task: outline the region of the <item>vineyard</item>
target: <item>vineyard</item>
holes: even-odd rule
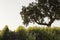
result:
[[[5,26],[3,30],[0,30],[0,40],[60,40],[60,28],[58,27],[53,28],[49,27],[44,28],[46,27],[28,27],[27,29],[22,26],[20,26],[14,31],[9,30],[8,27],[9,26]]]

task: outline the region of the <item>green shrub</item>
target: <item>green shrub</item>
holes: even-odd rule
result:
[[[16,34],[17,32],[17,36],[18,34],[17,39],[19,37],[20,40],[26,40],[26,36],[27,38],[25,28],[23,26],[19,26],[16,31],[15,29]]]
[[[44,29],[46,28],[41,28],[37,27],[39,28],[35,27],[30,27],[26,30],[28,30],[28,34],[30,39],[32,38],[32,40],[53,40],[54,38],[52,31],[52,30],[49,29],[51,28],[47,29],[49,28]]]
[[[48,27],[44,28],[43,26],[43,28],[39,27],[30,27],[26,29],[22,26],[20,26],[16,29],[18,30],[13,31],[9,31],[8,26],[4,26],[6,27],[1,31],[0,32],[0,40],[16,40],[14,39],[19,40],[60,40],[60,28],[58,27],[54,28]],[[9,37],[8,35],[9,33]]]

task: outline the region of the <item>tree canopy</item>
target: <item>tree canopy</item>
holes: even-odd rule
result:
[[[29,23],[29,22],[33,23],[31,22],[36,23],[40,25],[44,25],[51,26],[51,25],[55,20],[59,20],[60,18],[60,0],[36,0],[36,2],[28,3],[30,4],[26,7],[24,6],[23,5],[22,10],[20,13],[23,20],[23,23],[26,25],[30,24]],[[48,18],[48,19],[47,23],[45,20],[47,20],[44,18]]]

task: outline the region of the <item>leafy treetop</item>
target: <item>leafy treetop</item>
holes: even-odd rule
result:
[[[27,25],[30,23],[28,22],[38,23],[36,24],[44,25],[51,26],[51,25],[55,20],[59,20],[60,18],[60,0],[36,0],[36,2],[28,3],[30,4],[26,7],[24,6],[23,5],[22,10],[20,13],[23,20],[23,23]],[[45,19],[47,16],[48,20],[49,18],[48,23],[44,20],[47,20]]]

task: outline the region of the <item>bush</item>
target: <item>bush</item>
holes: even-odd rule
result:
[[[24,27],[23,26],[19,26],[15,32],[16,32],[17,37],[15,37],[19,39],[17,40],[26,40],[26,32]]]
[[[58,28],[52,28],[48,27],[44,28],[38,27],[30,27],[26,29],[22,26],[20,26],[16,29],[18,30],[13,31],[9,31],[8,26],[4,26],[6,27],[1,31],[0,32],[0,40],[60,40],[60,28],[56,27]]]
[[[53,40],[54,39],[53,32],[47,28],[46,29],[44,28],[40,28],[32,27],[34,28],[30,27],[32,28],[28,28],[28,32],[30,40],[32,37],[32,40]],[[47,31],[47,29],[48,29],[48,30]]]

